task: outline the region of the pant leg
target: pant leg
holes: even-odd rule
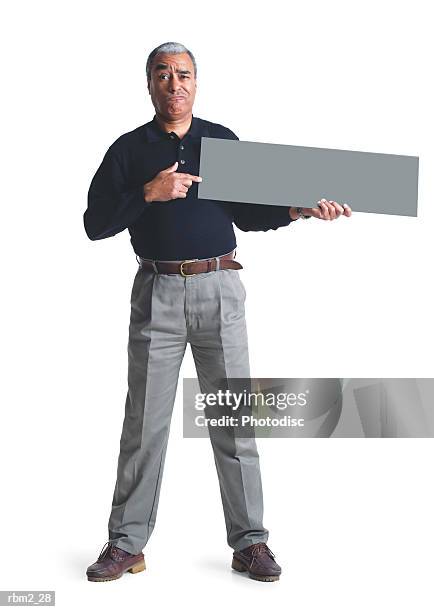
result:
[[[189,278],[186,293],[188,337],[190,341],[202,394],[217,392],[216,379],[249,378],[250,372],[247,334],[244,305],[246,294],[238,271],[226,269]],[[227,543],[236,551],[258,542],[267,542],[269,533],[263,526],[263,498],[259,458],[254,437],[237,437],[235,427],[208,427],[218,476],[227,532]]]
[[[153,530],[155,523],[173,406],[175,398],[179,373],[187,342],[184,308],[185,285],[182,277],[173,275],[161,275],[139,268],[134,281],[131,297],[131,313],[128,346],[128,387],[118,463],[117,476],[108,528],[110,541],[125,551],[137,554],[144,548]]]

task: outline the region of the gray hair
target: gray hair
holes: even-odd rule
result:
[[[166,42],[153,49],[149,55],[146,64],[146,72],[148,84],[151,79],[151,73],[152,63],[155,57],[159,53],[174,54],[183,53],[187,53],[190,57],[192,61],[194,68],[194,73],[195,79],[197,76],[197,67],[195,58],[192,52],[180,43],[174,42]]]

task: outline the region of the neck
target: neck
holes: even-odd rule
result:
[[[158,123],[163,130],[168,133],[171,132],[175,132],[180,139],[187,133],[190,127],[192,120],[192,112],[188,116],[177,119],[172,120],[164,118],[156,112],[156,118]]]

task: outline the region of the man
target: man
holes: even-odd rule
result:
[[[135,573],[145,569],[143,550],[154,528],[173,405],[176,393],[179,371],[187,343],[191,345],[201,390],[207,392],[215,379],[249,378],[250,374],[244,307],[245,291],[238,272],[242,267],[235,259],[236,244],[233,223],[243,231],[265,231],[289,225],[301,216],[329,220],[351,215],[351,207],[323,199],[314,209],[198,200],[197,191],[201,136],[238,139],[227,127],[192,116],[197,84],[197,69],[194,55],[181,44],[164,43],[152,51],[147,60],[147,84],[156,115],[151,121],[120,137],[110,146],[91,183],[83,224],[91,241],[110,237],[128,228],[132,245],[140,264],[132,287],[128,351],[128,385],[116,483],[108,526],[109,537],[96,562],[86,570],[89,581],[104,581],[119,578],[127,571]],[[232,568],[258,580],[271,581],[279,579],[281,569],[267,545],[268,532],[262,524],[263,506],[259,460],[254,438],[237,438],[230,426],[221,435],[209,430],[218,475],[229,546],[233,548]]]

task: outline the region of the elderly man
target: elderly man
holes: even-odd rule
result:
[[[149,54],[146,67],[148,89],[156,113],[151,121],[121,136],[109,147],[90,185],[87,209],[84,214],[85,231],[91,240],[107,238],[128,228],[139,265],[132,288],[128,351],[128,384],[116,482],[108,528],[109,538],[96,561],[87,570],[88,581],[105,581],[119,578],[127,571],[135,573],[145,569],[143,550],[154,528],[171,419],[180,368],[186,347],[190,342],[201,390],[208,390],[214,379],[248,378],[250,374],[244,303],[246,294],[238,272],[242,267],[235,259],[236,242],[233,224],[245,231],[265,231],[289,225],[299,218],[335,219],[341,215],[351,216],[351,207],[323,199],[313,209],[200,200],[197,194],[201,137],[237,139],[236,135],[225,126],[192,116],[197,84],[197,70],[194,55],[180,43],[163,43]],[[267,544],[269,531],[263,526],[263,503],[259,460],[254,437],[238,438],[231,427],[225,427],[223,436],[209,432],[219,481],[229,547],[233,548],[232,568],[260,581],[278,581],[281,570]]]

